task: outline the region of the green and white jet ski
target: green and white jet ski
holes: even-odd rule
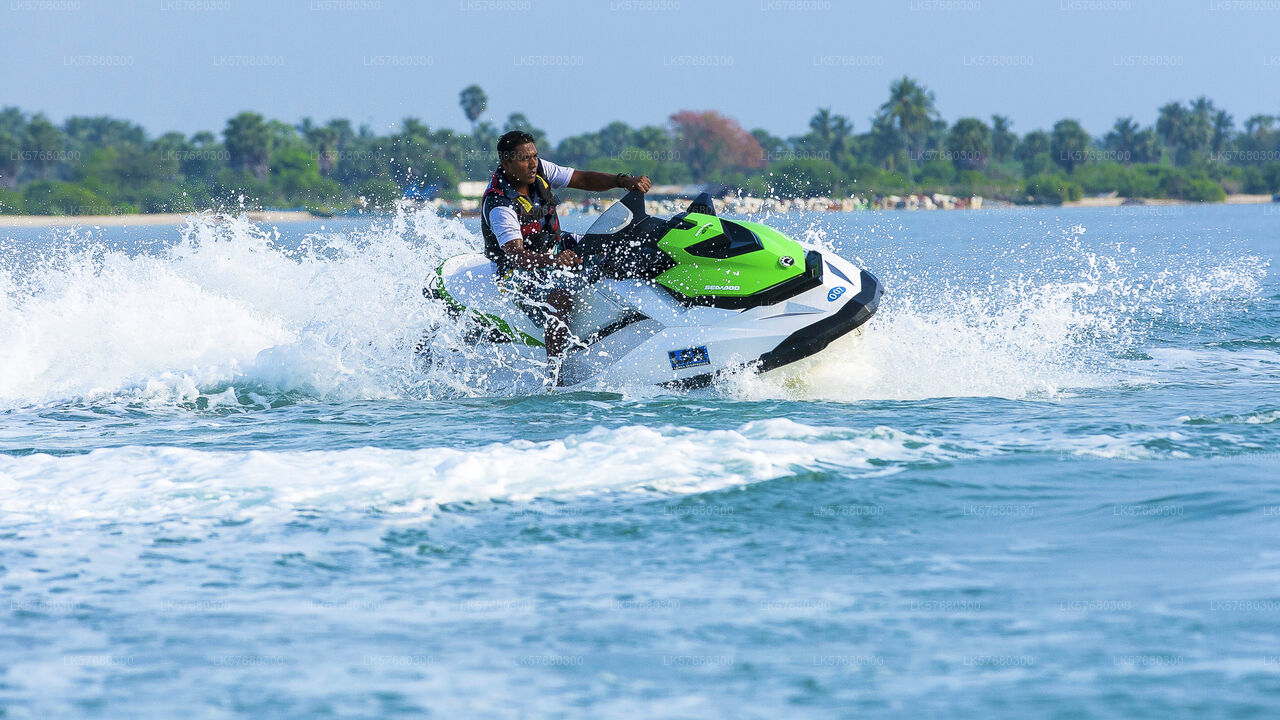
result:
[[[607,388],[639,383],[690,388],[709,384],[722,374],[747,370],[765,372],[810,356],[867,322],[877,309],[883,286],[872,274],[831,253],[804,245],[763,224],[717,218],[709,195],[701,195],[684,211],[669,219],[645,215],[643,194],[633,190],[598,217],[575,249],[593,282],[574,297],[574,310],[568,321],[573,338],[561,369],[561,383],[569,389]],[[440,266],[423,294],[444,302],[455,321],[466,323],[467,342],[492,346],[505,369],[545,368],[542,326],[498,279],[496,265],[481,253],[453,256]],[[419,353],[432,353],[429,336],[419,347]]]

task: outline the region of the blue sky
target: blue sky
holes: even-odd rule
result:
[[[743,0],[737,3],[684,0],[602,0],[576,3],[547,0],[296,0],[143,0],[117,3],[87,0],[0,0],[0,17],[8,66],[0,76],[0,104],[45,112],[58,122],[70,115],[107,114],[140,122],[151,132],[221,130],[228,117],[247,108],[284,121],[345,117],[383,132],[405,116],[416,116],[431,126],[466,127],[457,103],[460,88],[478,82],[490,96],[488,118],[500,126],[509,112],[523,111],[554,140],[620,119],[633,125],[662,122],[679,109],[714,109],[782,136],[802,133],[816,107],[826,106],[851,118],[857,131],[864,131],[894,78],[910,74],[935,92],[944,119],[1005,113],[1019,132],[1048,127],[1062,117],[1074,117],[1098,135],[1124,114],[1149,124],[1163,102],[1206,94],[1234,115],[1238,125],[1255,113],[1280,114],[1280,0],[1044,0],[1025,2],[993,0]]]

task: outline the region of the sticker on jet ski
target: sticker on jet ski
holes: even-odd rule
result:
[[[707,347],[703,346],[669,351],[668,355],[672,369],[676,370],[710,364],[710,359]]]

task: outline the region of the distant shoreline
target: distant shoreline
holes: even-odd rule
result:
[[[1160,206],[1206,204],[1269,204],[1274,201],[1272,196],[1268,194],[1236,194],[1227,196],[1225,200],[1216,202],[1196,202],[1178,199],[1144,198],[1104,197],[1087,197],[1079,200],[1062,202],[1061,207],[1117,207],[1126,205],[1133,206]]]
[[[200,215],[199,213],[147,213],[104,215],[0,215],[0,228],[28,227],[118,226],[143,225],[183,225],[188,217]],[[256,222],[294,222],[315,220],[322,218],[306,211],[250,211],[243,214]],[[228,217],[227,213],[218,213],[217,217]]]
[[[31,227],[127,226],[170,225],[182,225],[190,217],[201,213],[137,213],[109,215],[0,215],[0,228]],[[1223,204],[1236,205],[1269,204],[1275,202],[1270,194],[1234,194],[1219,202],[1195,202],[1178,199],[1108,197],[1089,197],[1074,201],[1066,201],[1060,204],[1038,204],[1018,206],[1023,207],[1101,208],[1120,207],[1207,205]],[[299,222],[326,219],[306,211],[249,211],[242,214],[255,222]],[[986,208],[990,209],[1010,207],[1007,203],[987,203]],[[228,217],[227,213],[219,213],[214,217]]]

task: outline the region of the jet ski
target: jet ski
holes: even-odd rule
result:
[[[706,192],[693,201],[686,211],[669,218],[648,216],[641,193],[633,190],[599,216],[575,248],[592,283],[576,295],[568,323],[573,337],[561,368],[561,384],[571,390],[615,387],[640,383],[679,388],[706,386],[725,374],[745,371],[764,372],[807,358],[866,323],[877,310],[883,286],[871,273],[828,251],[804,245],[763,224],[718,217]],[[466,324],[465,342],[490,347],[505,368],[546,368],[539,313],[504,286],[496,265],[481,253],[454,256],[440,265],[423,294],[444,303],[454,321]],[[429,335],[417,347],[428,358],[434,348]]]

